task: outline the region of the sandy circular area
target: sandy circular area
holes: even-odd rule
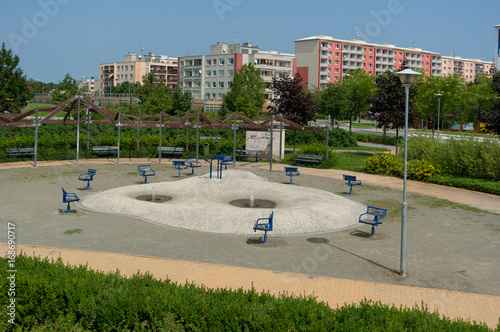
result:
[[[254,234],[253,227],[257,218],[266,217],[274,210],[274,234],[301,234],[336,231],[356,225],[360,214],[366,211],[366,206],[358,202],[318,189],[270,182],[250,172],[237,170],[228,170],[223,173],[223,179],[210,178],[208,174],[175,181],[127,186],[113,189],[84,197],[79,204],[82,208],[94,211],[135,217],[154,223],[179,228],[208,232],[234,234]],[[249,199],[252,189],[256,199],[270,200],[277,203],[274,209],[251,209],[232,206],[229,202],[236,199]],[[156,203],[137,200],[138,195],[150,195],[154,187],[156,195],[164,195],[173,197],[168,202]]]

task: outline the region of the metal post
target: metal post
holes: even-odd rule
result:
[[[139,150],[139,145],[140,129],[140,122],[141,124],[140,117],[140,109],[138,112],[137,130],[137,153]]]
[[[236,163],[236,148],[237,130],[238,128],[236,123],[236,119],[237,117],[235,112],[234,115],[234,120],[233,129],[234,133],[233,138],[233,167],[235,167]]]
[[[272,171],[273,155],[273,132],[274,122],[273,124],[274,119],[274,115],[272,115],[271,118],[271,125],[270,132],[271,130],[270,139],[270,171]]]
[[[35,144],[34,149],[35,147],[34,156],[34,168],[38,167],[37,166],[37,162],[38,146],[38,129],[39,125],[38,120],[38,109],[35,109],[35,124],[34,122],[35,128]]]
[[[198,162],[199,152],[199,127],[200,129],[199,122],[199,111],[197,114],[196,132],[196,162]],[[194,167],[192,170],[194,171]]]
[[[161,164],[162,156],[162,148],[161,150],[162,144],[162,136],[163,120],[163,116],[161,112],[160,114],[160,122],[159,129],[160,127],[159,136],[159,145],[158,149],[159,157],[159,164]]]
[[[280,120],[280,129],[279,146],[279,163],[281,163],[282,155],[282,134],[283,128],[283,124]]]
[[[121,125],[122,127],[121,120],[121,112],[119,108],[118,117],[118,125],[117,123],[118,129],[118,134],[117,149],[118,147],[117,156],[117,164],[119,164],[120,156],[120,143]]]
[[[402,213],[401,236],[401,253],[400,272],[401,276],[406,277],[406,239],[407,217],[407,207],[406,196],[407,174],[407,161],[408,127],[408,118],[409,96],[409,90],[410,86],[405,86],[405,125],[404,148],[404,171],[403,194]]]
[[[79,94],[77,97],[78,101],[77,110],[77,140],[76,149],[77,147],[76,156],[76,165],[79,165],[79,149],[80,141],[79,143],[80,129],[80,100],[81,96]]]
[[[438,98],[438,112],[437,135],[437,141],[439,142],[440,123],[440,99],[442,95],[443,94],[437,94]]]
[[[328,145],[329,141],[329,127],[330,121],[330,117],[328,114],[328,122],[326,126],[326,158],[324,159],[328,160],[329,149]]]
[[[90,111],[91,110],[87,109],[87,139],[87,154],[86,156],[88,159],[89,144],[90,137],[89,132],[90,118],[89,120]]]

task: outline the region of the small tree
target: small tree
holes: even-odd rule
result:
[[[379,127],[384,129],[384,135],[387,129],[396,129],[396,137],[399,138],[399,129],[404,127],[405,123],[405,89],[401,83],[400,79],[392,72],[388,71],[383,74],[378,75],[375,82],[377,89],[376,94],[367,98],[367,102],[371,105],[371,111],[378,114],[377,119]],[[410,96],[408,114],[408,127],[415,126],[418,118],[418,112],[413,100],[416,95],[417,88],[415,83],[410,89]],[[396,142],[396,154],[398,150],[398,145]]]
[[[59,104],[67,100],[76,95],[78,91],[78,87],[75,80],[71,76],[68,72],[62,81],[61,81],[56,85],[55,89],[52,94],[52,104]]]
[[[265,101],[264,95],[265,85],[261,76],[260,75],[260,70],[256,68],[251,64],[245,64],[235,73],[230,91],[223,96],[222,111],[223,114],[233,112],[239,113],[251,118],[258,115]]]
[[[2,47],[0,51],[0,80],[1,84],[0,95],[0,112],[4,113],[4,111],[16,113],[20,112],[22,108],[26,106],[28,102],[34,95],[34,93],[30,87],[26,78],[23,74],[23,71],[18,67],[20,59],[17,55],[13,55],[11,50],[6,49],[5,43],[2,43]]]
[[[190,93],[188,92],[182,92],[181,89],[176,89],[173,94],[172,107],[169,112],[169,114],[174,115],[178,115],[186,113],[191,107],[192,103],[192,98]]]
[[[318,113],[319,109],[313,99],[312,95],[303,87],[301,76],[297,74],[292,78],[285,76],[281,78],[273,77],[272,89],[274,94],[272,101],[274,105],[269,106],[268,109],[274,114],[281,114],[286,118],[299,124],[305,126],[311,121],[315,121],[315,114]],[[294,131],[294,151],[295,153],[296,131]]]
[[[146,113],[151,115],[156,114],[162,111],[169,111],[172,107],[173,101],[172,94],[168,88],[168,87],[163,84],[163,82],[155,83],[155,75],[153,72],[143,76],[143,85],[137,89],[136,94],[140,101],[140,104],[146,109]]]
[[[492,100],[493,103],[490,110],[481,110],[478,115],[478,118],[486,123],[486,128],[500,134],[500,72],[496,71],[496,68],[493,67],[490,72],[491,78],[489,86],[494,96],[495,96]]]

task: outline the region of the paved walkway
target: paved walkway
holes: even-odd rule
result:
[[[258,291],[267,291],[276,295],[285,293],[299,295],[313,295],[333,308],[346,304],[357,303],[366,298],[390,305],[412,307],[425,303],[430,312],[437,310],[443,316],[485,323],[492,328],[496,327],[500,313],[500,296],[487,295],[398,285],[353,280],[264,270],[152,257],[101,252],[66,249],[25,245],[17,245],[17,252],[23,252],[30,256],[37,256],[55,259],[61,257],[64,262],[75,266],[87,264],[91,269],[108,272],[120,271],[122,275],[131,276],[139,271],[144,272],[148,271],[157,279],[169,279],[180,284],[191,282],[211,288],[249,289],[253,286]],[[7,251],[6,244],[0,244],[3,251]]]
[[[314,295],[321,301],[327,302],[332,308],[348,303],[358,303],[365,298],[388,304],[411,307],[425,303],[430,311],[437,310],[441,314],[450,318],[460,318],[485,323],[492,328],[496,327],[500,314],[500,296],[478,294],[390,284],[290,273],[170,259],[111,253],[25,245],[17,245],[17,252],[22,251],[29,255],[53,258],[62,257],[63,261],[72,265],[88,264],[91,269],[106,271],[120,270],[123,275],[130,276],[138,271],[144,272],[148,271],[157,278],[167,278],[182,284],[188,281],[211,288],[239,288],[248,289],[252,287],[275,294],[284,293],[300,295]],[[441,198],[500,214],[500,198],[496,196],[434,185],[409,181],[408,191]],[[382,186],[398,189],[403,188],[401,179],[363,174],[363,184]],[[340,179],[345,171],[300,168],[300,173]],[[33,167],[32,162],[0,163],[0,169],[28,167]],[[123,158],[119,162],[125,164],[147,163],[156,164],[157,160]],[[261,163],[239,163],[237,167],[264,169],[269,170],[269,165]],[[37,166],[48,166],[65,164],[74,165],[76,161],[60,161],[50,162],[42,161]],[[80,160],[80,164],[111,164],[115,160]],[[282,171],[284,165],[273,164],[273,170]],[[0,244],[5,253],[7,249],[5,244]]]

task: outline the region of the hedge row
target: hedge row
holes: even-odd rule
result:
[[[441,319],[437,312],[431,313],[425,308],[403,309],[366,301],[358,305],[350,305],[334,310],[310,297],[295,297],[284,295],[274,297],[266,293],[258,293],[254,290],[242,290],[208,289],[191,284],[179,285],[168,280],[158,281],[148,274],[142,275],[137,274],[129,278],[120,277],[119,272],[105,274],[89,270],[85,267],[72,268],[63,264],[60,260],[50,262],[46,259],[32,258],[21,255],[16,260],[17,273],[15,283],[15,302],[16,326],[12,325],[7,319],[9,296],[7,291],[0,292],[1,314],[0,329],[5,331],[17,329],[30,330],[84,330],[107,331],[137,330],[212,331],[330,331],[334,330],[359,331],[492,331],[486,326],[459,320],[452,321],[446,318]],[[10,279],[0,277],[0,288],[5,290],[9,288]],[[0,259],[0,269],[7,271],[9,262],[5,259]]]

